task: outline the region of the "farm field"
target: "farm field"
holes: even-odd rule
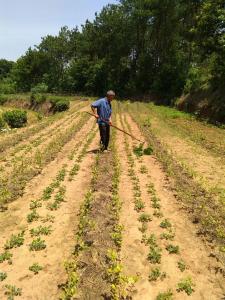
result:
[[[91,100],[72,99],[69,111],[55,114],[38,121],[28,123],[27,127],[0,133],[0,299],[48,300],[67,299],[97,300],[101,299],[166,300],[201,300],[222,300],[225,296],[224,244],[225,236],[224,216],[225,210],[225,148],[224,129],[201,122],[187,114],[172,109],[139,102],[125,102],[114,101],[113,123],[144,142],[144,146],[123,133],[112,128],[110,152],[105,153],[99,152],[99,134],[95,120],[84,112],[90,110]],[[31,120],[36,118],[31,114]]]

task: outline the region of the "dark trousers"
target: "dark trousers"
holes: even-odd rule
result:
[[[102,123],[104,124],[99,124],[99,128],[101,141],[100,142],[103,147],[104,150],[107,150],[109,144],[110,134],[110,126],[108,124]]]

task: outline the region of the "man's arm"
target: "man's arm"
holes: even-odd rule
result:
[[[102,101],[98,100],[94,102],[93,102],[91,106],[92,111],[96,118],[97,120],[99,117],[99,116],[97,112],[97,108],[100,106],[101,102]]]

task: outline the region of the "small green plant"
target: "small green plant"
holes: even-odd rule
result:
[[[151,234],[149,237],[148,239],[147,237],[146,244],[146,245],[155,246],[156,247],[157,246],[156,239],[157,241],[156,236],[155,234]]]
[[[140,146],[134,147],[133,151],[136,156],[139,157],[143,156],[143,144],[138,145]]]
[[[77,164],[75,164],[69,174],[70,178],[70,182],[71,180],[72,182],[73,176],[77,175],[80,168],[81,167]]]
[[[147,174],[148,172],[148,170],[146,166],[142,165],[140,169],[140,173],[143,174]]]
[[[54,223],[55,217],[51,215],[48,214],[40,220],[44,223],[51,222],[49,223]]]
[[[173,300],[173,294],[172,290],[168,290],[167,292],[159,293],[157,297],[156,296],[156,300]]]
[[[186,265],[184,261],[183,260],[179,260],[178,263],[178,267],[182,273],[183,272],[186,270]]]
[[[179,246],[175,246],[171,244],[170,244],[166,246],[166,250],[171,254],[178,254],[179,252]]]
[[[159,268],[156,268],[152,269],[152,270],[149,276],[149,281],[158,281],[156,280],[160,278],[162,280],[166,278],[166,274],[165,272],[161,272]]]
[[[27,221],[28,223],[32,223],[33,221],[37,221],[39,218],[40,217],[36,210],[37,209],[33,209],[33,211],[29,214],[27,216]]]
[[[147,222],[145,223],[152,221],[152,217],[148,214],[146,213],[142,213],[139,217],[139,219],[138,217],[139,222],[144,222],[142,223]]]
[[[190,296],[194,291],[195,284],[192,282],[192,278],[190,277],[186,277],[188,278],[185,278],[178,283],[177,291],[179,292],[183,291],[188,295]]]
[[[7,251],[6,251],[1,254],[0,255],[0,263],[3,263],[4,261],[8,261],[8,264],[12,264],[12,260],[11,259],[13,255],[9,252]]]
[[[50,235],[52,231],[52,227],[50,226],[46,227],[48,226],[39,226],[39,227],[31,229],[30,232],[30,233],[32,237],[36,236],[45,235],[45,236]]]
[[[175,236],[175,234],[174,233],[170,231],[171,232],[166,232],[161,234],[160,237],[160,239],[164,240],[162,239],[169,240],[173,240]]]
[[[17,235],[13,235],[10,237],[10,241],[9,239],[4,246],[4,249],[7,250],[14,248],[16,248],[22,246],[24,242],[24,231],[23,231]]]
[[[158,209],[155,209],[153,213],[153,217],[154,216],[158,218],[162,218],[163,217],[163,213]]]
[[[11,128],[19,128],[24,126],[27,122],[27,112],[23,110],[15,109],[16,110],[7,111],[2,114],[3,118],[6,122]]]
[[[140,199],[136,199],[135,202],[135,210],[139,212],[140,211],[144,209],[145,207],[145,206],[144,202]]]
[[[150,147],[148,147],[143,150],[144,155],[152,155],[153,151],[154,150]]]
[[[161,260],[161,249],[159,247],[155,246],[150,246],[150,248],[148,256],[148,260],[153,264],[160,264]]]
[[[5,285],[6,291],[5,290],[5,294],[7,297],[8,295],[7,300],[14,300],[14,297],[17,296],[21,296],[22,294],[22,289],[20,288],[16,288],[15,286],[11,285]]]
[[[51,197],[53,190],[54,189],[50,186],[48,187],[46,187],[43,192],[42,199],[45,200],[49,200]]]
[[[51,211],[55,211],[59,209],[60,205],[57,201],[54,201],[47,204],[47,209]]]
[[[42,202],[41,204],[40,200],[33,200],[32,202],[31,200],[30,207],[31,210],[42,207]]]
[[[46,247],[45,241],[43,240],[39,237],[37,239],[33,240],[29,247],[30,251],[39,251],[45,249]]]
[[[122,232],[124,228],[122,225],[116,225],[114,228],[113,232],[111,233],[111,237],[113,240],[116,246],[121,247],[122,241]]]
[[[4,272],[0,272],[0,282],[4,281],[7,277],[7,274]]]
[[[172,227],[171,222],[167,219],[163,220],[160,224],[160,227],[163,228],[171,228]]]
[[[33,265],[29,267],[29,270],[33,272],[35,275],[39,273],[43,268],[44,267],[41,267],[38,263],[34,263]]]

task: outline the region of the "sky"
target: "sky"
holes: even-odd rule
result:
[[[21,55],[23,55],[30,46],[38,45],[40,42],[42,37],[48,34],[57,34],[62,26],[66,25],[70,28],[84,24],[87,19],[93,20],[95,16],[95,12],[99,12],[103,6],[109,3],[118,3],[118,0],[6,0],[0,0],[0,59],[3,58],[16,61]]]

